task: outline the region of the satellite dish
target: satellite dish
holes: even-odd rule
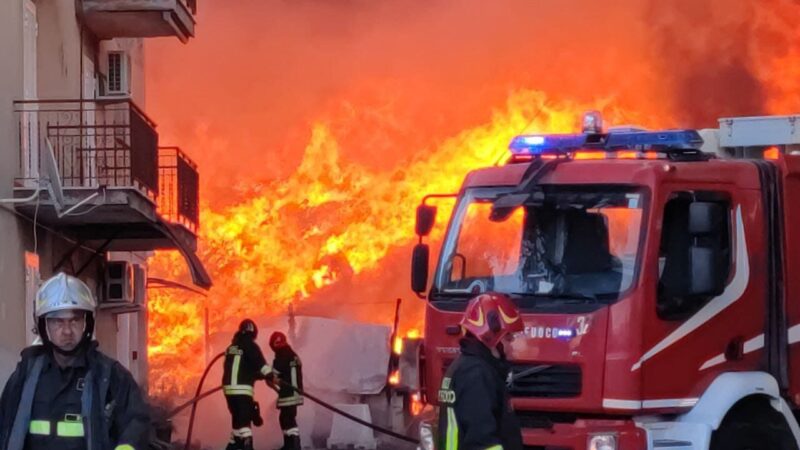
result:
[[[54,204],[56,211],[63,211],[65,204],[65,200],[62,182],[60,176],[58,169],[52,144],[49,138],[45,138],[47,146],[46,150],[44,152],[42,163],[46,176],[48,179],[47,190]]]
[[[37,202],[41,191],[46,189],[41,186],[46,184],[46,188],[54,205],[55,212],[58,218],[70,215],[79,208],[91,202],[98,197],[102,192],[104,196],[103,203],[105,202],[106,186],[98,186],[98,190],[65,210],[65,197],[62,183],[58,169],[52,144],[48,138],[45,138],[47,148],[40,152],[43,157],[41,162],[46,176],[40,178],[40,184],[32,195],[26,198],[20,198],[0,199],[0,204],[7,203],[26,203],[36,200]]]

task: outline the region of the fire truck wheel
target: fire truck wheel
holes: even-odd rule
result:
[[[782,416],[773,411],[747,421],[733,420],[726,420],[713,435],[710,450],[798,450],[791,432]]]

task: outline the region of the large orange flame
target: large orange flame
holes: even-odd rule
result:
[[[579,114],[588,108],[601,110],[610,124],[706,127],[722,116],[796,113],[800,108],[800,43],[795,32],[800,12],[792,0],[621,0],[617,2],[575,1],[574,7],[521,0],[492,4],[479,0],[465,0],[456,7],[446,2],[408,9],[406,2],[264,2],[251,0],[234,5],[212,2],[200,9],[198,38],[185,48],[166,40],[153,45],[148,56],[148,111],[159,119],[161,141],[181,144],[200,164],[203,189],[199,253],[216,283],[206,297],[176,290],[150,290],[150,384],[153,393],[185,393],[203,368],[202,347],[206,311],[210,333],[232,329],[243,316],[282,315],[289,305],[352,303],[348,318],[392,324],[392,297],[408,297],[408,250],[413,243],[414,208],[425,193],[456,191],[467,171],[501,161],[511,136],[525,131],[556,132],[574,130]],[[160,277],[187,280],[182,261],[172,253],[158,253],[150,269]],[[405,303],[400,335],[420,326],[419,305]],[[432,239],[435,249],[451,204],[442,203]],[[488,120],[484,111],[501,105]],[[177,54],[188,63],[175,64]]]
[[[215,284],[205,302],[190,293],[151,294],[150,333],[151,388],[156,392],[185,387],[173,382],[176,372],[184,373],[186,381],[203,371],[194,353],[187,350],[201,344],[204,331],[201,313],[204,307],[211,311],[209,325],[212,332],[233,327],[243,316],[281,315],[295,299],[308,297],[326,286],[337,282],[343,274],[357,274],[379,268],[383,258],[394,248],[406,247],[414,242],[414,210],[423,196],[432,192],[455,192],[468,171],[506,159],[508,141],[522,131],[566,132],[574,129],[581,111],[600,106],[550,102],[544,94],[534,91],[520,91],[511,96],[505,109],[496,113],[491,122],[461,132],[431,149],[415,149],[407,165],[386,173],[373,172],[356,163],[340,159],[336,130],[322,120],[312,126],[302,162],[295,173],[288,178],[265,185],[256,195],[221,211],[203,207],[200,255],[214,277]],[[154,271],[175,278],[185,278],[175,254],[159,253],[151,265]],[[628,118],[618,112],[609,110],[611,120],[622,120]],[[443,223],[449,212],[445,206],[438,216]],[[392,316],[372,318],[391,325]],[[386,293],[394,297],[409,294],[404,291]],[[356,289],[350,294],[356,298],[362,297]],[[418,323],[409,323],[406,328],[418,327]]]

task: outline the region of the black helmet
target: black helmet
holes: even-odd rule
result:
[[[244,319],[239,326],[238,333],[245,335],[250,335],[254,339],[258,336],[258,329],[254,321],[250,319]]]

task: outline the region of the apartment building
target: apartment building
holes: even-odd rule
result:
[[[189,41],[195,33],[196,0],[1,0],[0,5],[0,147],[0,383],[4,383],[18,359],[19,350],[34,341],[33,298],[40,282],[60,270],[82,278],[95,292],[100,304],[95,333],[103,351],[123,362],[146,387],[147,363],[147,316],[146,309],[147,259],[156,249],[178,249],[185,258],[197,286],[208,287],[211,281],[195,254],[198,222],[198,169],[179,147],[159,147],[157,118],[148,116],[144,95],[144,39],[158,37]]]

